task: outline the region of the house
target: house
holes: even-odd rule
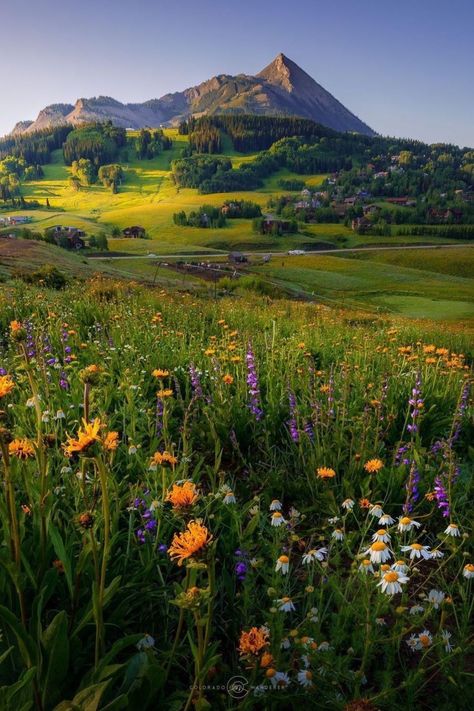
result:
[[[123,237],[136,238],[144,238],[146,233],[145,229],[144,227],[137,225],[123,229],[122,232]]]
[[[65,240],[68,240],[67,248],[77,250],[83,249],[85,246],[85,239],[84,241],[85,232],[72,226],[65,226],[57,225],[47,231],[52,234],[55,243],[59,246],[65,246]]]
[[[381,210],[380,206],[379,206],[375,204],[371,204],[363,206],[363,211],[364,215],[377,213]]]
[[[1,219],[4,221],[3,224],[12,226],[30,223],[32,220],[32,218],[28,216],[18,216],[7,216]]]
[[[301,196],[304,198],[308,198],[311,196],[311,192],[306,188],[304,188],[301,192]]]
[[[351,224],[352,230],[359,232],[364,232],[368,231],[372,227],[372,223],[365,217],[359,217],[352,220]]]
[[[394,205],[401,206],[409,207],[416,206],[416,201],[411,199],[408,197],[399,197],[397,198],[386,198],[386,202],[387,202]]]

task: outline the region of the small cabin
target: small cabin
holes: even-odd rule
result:
[[[124,229],[122,232],[123,237],[134,238],[145,238],[145,229],[141,226],[136,225]]]

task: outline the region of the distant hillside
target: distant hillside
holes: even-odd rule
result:
[[[243,75],[218,75],[194,87],[142,103],[122,103],[110,97],[102,96],[86,99],[78,99],[75,104],[55,104],[42,109],[35,121],[22,121],[16,124],[13,133],[33,132],[52,126],[63,124],[77,124],[85,122],[111,120],[115,125],[127,128],[157,127],[161,125],[175,125],[191,115],[199,116],[220,113],[242,114],[289,115],[308,118],[335,130],[357,132],[368,135],[374,135],[374,131],[345,107],[340,102],[284,54],[279,54],[272,63],[255,76]]]

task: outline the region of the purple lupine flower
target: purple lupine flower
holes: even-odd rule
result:
[[[192,394],[194,398],[203,398],[203,393],[200,379],[200,375],[198,371],[192,362],[189,366],[189,371],[191,382],[192,390]]]
[[[294,393],[290,390],[288,395],[289,399],[290,417],[287,424],[288,424],[289,429],[292,440],[296,443],[300,440],[299,433],[297,424],[296,409],[296,399]]]
[[[0,376],[3,376],[7,374],[7,370],[3,369],[5,368],[0,368]]]
[[[249,402],[248,406],[256,421],[262,420],[263,414],[260,404],[260,394],[259,383],[255,365],[255,361],[253,351],[250,343],[249,342],[246,355],[247,371],[247,381],[249,398]]]
[[[25,323],[26,335],[26,349],[28,358],[34,358],[36,355],[36,346],[33,331],[33,325],[31,320],[27,320]]]
[[[59,384],[62,390],[69,390],[70,386],[68,381],[66,372],[62,371],[60,374]]]
[[[244,581],[248,571],[248,556],[246,552],[239,549],[237,549],[234,554],[237,560],[234,567],[234,571],[237,578],[240,582]]]
[[[314,439],[314,431],[311,419],[307,418],[305,421],[304,429],[305,433],[311,441]]]
[[[434,490],[438,508],[441,510],[443,517],[448,518],[450,515],[450,510],[449,499],[447,491],[445,486],[443,482],[442,476],[437,476],[435,479],[435,485]]]
[[[415,385],[412,389],[412,395],[409,400],[409,404],[412,408],[410,413],[411,421],[407,426],[408,431],[413,434],[419,431],[418,419],[424,404],[424,401],[421,397],[421,376],[419,372],[416,379]]]

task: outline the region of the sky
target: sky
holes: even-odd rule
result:
[[[217,74],[256,74],[280,52],[286,54],[355,114],[381,134],[474,147],[474,0],[313,0],[293,2],[275,0],[107,0],[0,0],[0,32],[2,55],[2,71],[0,97],[0,136],[10,131],[18,120],[33,119],[44,106],[54,103],[74,103],[77,98],[107,95],[124,102],[140,102],[190,87]]]

